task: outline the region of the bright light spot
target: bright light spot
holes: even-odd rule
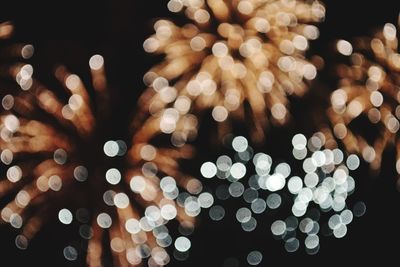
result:
[[[32,45],[28,44],[29,45],[25,45],[21,50],[21,55],[24,59],[28,59],[32,57],[34,53],[34,47]]]
[[[229,171],[232,165],[232,161],[231,158],[225,155],[219,156],[216,162],[217,167],[219,171],[225,172]]]
[[[140,150],[140,155],[144,160],[149,161],[153,160],[156,156],[156,149],[151,145],[144,145]]]
[[[283,175],[279,173],[275,173],[268,177],[266,181],[266,188],[270,191],[274,192],[275,191],[281,190],[285,185],[285,179]]]
[[[110,216],[106,213],[100,213],[97,217],[97,224],[102,228],[109,228],[112,224],[112,220]]]
[[[246,168],[244,164],[239,162],[232,164],[230,171],[232,177],[236,179],[240,179],[244,177],[246,173]]]
[[[232,147],[233,147],[235,151],[240,152],[245,152],[248,146],[248,142],[246,138],[242,136],[237,136],[239,137],[235,137],[232,142]]]
[[[212,206],[214,202],[214,198],[213,197],[210,193],[206,192],[204,192],[200,194],[198,198],[199,203],[202,208],[208,208]]]
[[[283,104],[279,103],[277,103],[272,106],[271,111],[273,117],[278,120],[283,120],[286,116],[287,112],[286,108]]]
[[[9,168],[8,169],[6,175],[8,180],[11,182],[15,183],[19,181],[22,177],[22,171],[20,167],[16,165]]]
[[[271,231],[275,236],[279,236],[284,234],[286,231],[286,224],[285,222],[281,220],[276,220],[278,221],[273,222],[271,226]]]
[[[143,49],[144,47],[145,52],[150,53],[156,52],[160,45],[160,41],[153,37],[149,37],[151,38],[146,39],[143,44]]]
[[[174,191],[177,188],[175,179],[173,177],[167,176],[165,177],[163,177],[160,182],[160,187],[163,191],[164,192],[170,193]],[[144,189],[144,185],[143,187],[141,186],[140,188]]]
[[[226,120],[228,116],[228,112],[226,108],[222,106],[216,106],[212,111],[212,116],[216,122],[222,122]]]
[[[212,52],[214,55],[215,56],[221,58],[227,56],[228,52],[228,48],[225,43],[220,42],[218,42],[214,44],[212,48]]]
[[[115,141],[110,140],[105,143],[103,148],[105,155],[107,155],[109,157],[113,157],[117,156],[119,149],[118,143]]]
[[[170,204],[165,204],[167,205],[162,206],[161,211],[161,216],[166,220],[170,220],[174,219],[177,215],[177,211],[175,207],[176,206],[174,206]]]
[[[396,28],[397,27],[390,23],[386,23],[384,26],[383,33],[385,38],[388,40],[392,41],[396,39],[397,32]]]
[[[65,80],[65,84],[68,89],[72,91],[74,91],[78,88],[81,83],[81,82],[80,78],[76,75],[74,74],[70,74],[72,75],[68,75]]]
[[[349,155],[346,161],[346,164],[350,171],[351,170],[355,170],[359,167],[360,163],[360,161],[357,155],[353,154],[351,155]]]
[[[206,178],[211,178],[215,176],[217,172],[217,168],[215,164],[211,162],[206,162],[204,163],[203,163],[200,169],[201,174]]]
[[[129,201],[130,203],[128,196],[124,193],[117,193],[114,197],[114,202],[115,206],[121,209],[127,208],[129,205]]]
[[[297,176],[293,176],[295,177],[291,177],[288,182],[288,187],[289,191],[293,194],[297,194],[302,188],[303,186],[303,182],[301,178]]]
[[[167,6],[169,10],[170,11],[176,13],[182,10],[183,6],[183,4],[181,0],[170,0],[167,5]]]
[[[12,213],[9,219],[9,223],[10,221],[11,226],[17,229],[21,228],[23,224],[23,220],[22,217],[18,214],[17,213],[13,213],[13,215]]]
[[[73,216],[71,212],[67,209],[63,209],[59,211],[58,216],[59,219],[61,223],[66,224],[70,224],[72,222],[73,218]]]
[[[305,148],[307,143],[307,141],[306,137],[302,134],[296,134],[292,139],[292,143],[293,147],[297,150],[301,150]]]
[[[130,187],[133,192],[140,193],[144,191],[146,187],[146,183],[145,179],[141,176],[134,176],[130,181]]]
[[[244,223],[248,222],[251,218],[251,211],[247,208],[241,208],[237,210],[236,214],[236,218],[240,223]]]
[[[90,58],[89,63],[90,68],[94,70],[98,70],[102,68],[104,64],[104,58],[100,55],[95,55]]]
[[[127,220],[125,224],[125,228],[128,232],[132,234],[136,234],[140,232],[141,231],[139,223],[139,221],[133,218],[131,218]]]
[[[174,244],[177,251],[178,250],[180,252],[185,252],[189,250],[191,246],[191,243],[189,239],[185,237],[181,236],[176,239]]]
[[[237,7],[238,11],[243,14],[245,15],[249,15],[253,12],[254,8],[253,4],[248,0],[243,0],[241,1],[240,1]]]
[[[353,47],[352,47],[351,43],[345,40],[339,40],[336,45],[338,52],[346,56],[350,56],[351,55],[353,51]]]
[[[49,178],[48,182],[48,186],[54,191],[58,191],[61,190],[62,186],[62,180],[59,176],[55,175],[53,175]]]
[[[108,182],[113,185],[115,185],[119,183],[121,179],[121,174],[118,169],[114,168],[110,168],[112,169],[107,170],[105,177],[106,176],[107,183]]]

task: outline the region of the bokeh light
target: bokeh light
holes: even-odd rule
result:
[[[270,155],[260,152],[254,154],[248,140],[242,136],[232,138],[232,148],[236,154],[233,158],[227,155],[219,156],[215,162],[208,161],[201,166],[201,173],[206,178],[227,180],[229,185],[219,185],[215,191],[215,198],[225,202],[230,197],[243,199],[244,206],[236,206],[235,219],[241,226],[244,232],[253,232],[262,219],[261,214],[276,216],[274,210],[280,209],[279,214],[288,213],[287,217],[281,218],[274,218],[269,230],[275,238],[283,241],[285,250],[290,253],[297,252],[302,245],[308,254],[313,255],[319,252],[320,246],[320,239],[324,236],[332,236],[336,238],[344,238],[348,230],[348,226],[354,218],[364,215],[367,206],[362,202],[356,202],[352,208],[348,198],[354,191],[356,186],[354,178],[350,176],[350,172],[355,171],[359,168],[360,162],[359,157],[354,154],[347,155],[342,151],[336,148],[332,150],[326,147],[326,139],[322,132],[317,132],[308,139],[302,134],[295,134],[292,139],[292,153],[295,161],[275,163]],[[210,207],[209,214],[211,220],[216,221],[222,220],[225,215],[225,210],[220,204]],[[249,265],[257,265],[261,263],[263,256],[260,251],[253,251],[248,254],[247,261]],[[236,171],[232,171],[238,163],[244,168],[243,175],[238,179]],[[244,159],[238,156],[245,151],[250,152],[251,156]],[[304,156],[300,158],[296,157],[301,150],[306,150]],[[300,169],[304,173],[297,173]]]
[[[155,33],[143,43],[145,52],[165,55],[165,60],[151,69],[144,77],[144,81],[149,87],[149,93],[145,96],[146,102],[142,102],[158,119],[163,132],[176,134],[187,140],[195,133],[195,129],[179,125],[192,114],[198,117],[201,110],[211,110],[212,118],[220,124],[223,133],[228,133],[227,122],[232,119],[250,119],[252,127],[251,133],[253,140],[263,142],[264,132],[271,124],[285,124],[289,117],[289,96],[302,96],[307,91],[310,81],[316,77],[317,69],[305,56],[310,41],[318,38],[320,30],[314,25],[323,20],[325,16],[325,7],[318,1],[287,1],[283,0],[273,1],[191,1],[169,0],[168,9],[174,13],[183,12],[189,21],[185,26],[179,26],[166,19],[158,20],[154,25]],[[250,111],[243,109],[248,103]]]

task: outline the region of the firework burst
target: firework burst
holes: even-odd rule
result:
[[[398,49],[397,29],[395,25],[387,23],[382,30],[377,32],[373,38],[366,37],[355,40],[354,45],[344,40],[338,41],[336,46],[339,53],[347,57],[350,63],[338,65],[337,72],[340,78],[339,88],[331,94],[331,104],[327,114],[332,126],[333,130],[330,134],[332,143],[335,143],[335,138],[340,141],[348,152],[360,154],[370,164],[373,171],[378,172],[381,166],[382,154],[388,146],[395,145],[397,152],[397,172],[400,173],[400,141],[398,137],[400,112],[400,93],[399,89],[400,83],[400,55]],[[360,130],[356,123],[360,120],[365,120],[365,124],[373,132],[377,132],[376,136],[371,138],[367,136],[372,134]],[[325,129],[327,133],[331,130]]]
[[[173,12],[183,11],[192,22],[181,27],[168,20],[158,20],[154,26],[156,33],[144,42],[144,47],[147,52],[165,55],[165,60],[153,68],[145,75],[144,80],[159,94],[150,101],[150,109],[155,111],[169,105],[178,107],[184,100],[195,115],[201,110],[212,108],[212,117],[219,122],[225,122],[229,114],[235,118],[252,118],[253,138],[259,141],[263,139],[264,131],[271,122],[281,124],[288,120],[289,95],[302,96],[307,90],[309,81],[316,77],[316,67],[306,59],[304,55],[309,46],[309,40],[316,39],[319,35],[318,27],[311,25],[324,19],[325,11],[323,5],[316,1],[297,1],[279,0],[275,1],[257,0],[224,1],[220,0],[171,0],[168,4],[169,10]],[[163,94],[170,97],[161,98]]]
[[[22,229],[15,242],[20,249],[27,249],[28,241],[56,214],[62,224],[78,223],[83,246],[88,248],[86,259],[88,266],[102,266],[105,251],[111,251],[114,266],[139,265],[148,258],[148,266],[162,266],[170,261],[166,248],[174,242],[165,225],[169,220],[178,220],[182,235],[189,235],[194,226],[194,217],[201,211],[201,202],[187,193],[199,194],[203,188],[198,180],[180,174],[178,160],[192,156],[192,149],[182,144],[179,148],[154,146],[150,143],[161,133],[157,117],[146,116],[134,119],[136,125],[129,149],[123,140],[107,140],[107,131],[110,127],[109,95],[102,56],[96,55],[89,59],[92,79],[91,87],[86,88],[82,80],[62,66],[56,68],[55,75],[64,89],[64,95],[57,90],[51,90],[33,78],[33,66],[25,63],[14,63],[2,69],[2,92],[12,91],[2,97],[3,112],[0,117],[0,136],[1,160],[5,169],[5,178],[0,181],[0,196],[13,199],[1,209],[1,218],[15,228]],[[176,238],[174,245],[176,258],[186,258],[191,243],[186,236]],[[33,46],[14,45],[11,50],[25,58],[32,56]],[[68,246],[64,248],[64,257],[69,260],[76,260],[79,253],[76,247]],[[120,156],[122,160],[123,171],[109,166],[110,158]],[[8,36],[9,24],[1,24],[0,33],[1,38]],[[3,54],[11,55],[9,51]]]
[[[216,189],[215,194],[218,199],[226,201],[231,197],[238,199],[243,198],[243,204],[239,207],[235,204],[236,218],[244,232],[260,232],[265,231],[264,225],[259,227],[262,222],[271,221],[270,228],[272,233],[276,239],[283,239],[286,252],[296,252],[300,246],[300,239],[304,240],[306,252],[311,255],[316,254],[320,248],[320,235],[342,238],[347,234],[347,227],[352,221],[354,216],[359,217],[365,213],[365,205],[362,201],[355,204],[353,210],[349,209],[349,196],[354,192],[356,184],[350,173],[359,167],[360,161],[356,155],[352,154],[346,157],[340,149],[336,148],[332,150],[325,147],[326,138],[322,132],[318,132],[308,139],[302,134],[296,134],[292,139],[293,148],[292,153],[294,158],[300,162],[300,168],[303,173],[298,173],[298,162],[292,161],[275,164],[271,156],[262,152],[257,153],[250,147],[249,142],[245,137],[239,136],[232,139],[232,148],[236,151],[234,156],[220,155],[215,162],[204,162],[201,167],[201,174],[208,179],[217,178],[230,181],[228,186],[223,184]],[[219,221],[225,216],[225,209],[221,206],[216,205],[210,209],[209,214],[212,220]],[[282,220],[266,217],[265,214],[282,214],[273,211],[279,209],[284,209],[291,206],[290,214]],[[262,259],[262,254],[257,251],[249,253],[247,260],[250,265],[258,265]]]

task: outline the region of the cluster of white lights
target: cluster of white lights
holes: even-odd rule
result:
[[[257,228],[257,221],[255,216],[269,210],[278,209],[282,203],[281,192],[287,192],[292,195],[294,200],[291,204],[291,215],[284,220],[277,220],[272,223],[271,228],[272,235],[285,241],[285,249],[289,252],[297,251],[300,245],[300,240],[296,236],[299,232],[305,235],[304,242],[307,254],[316,254],[319,250],[320,217],[327,217],[327,230],[326,235],[332,235],[339,239],[347,234],[347,225],[351,223],[354,216],[359,217],[365,213],[365,204],[361,202],[357,203],[351,211],[348,207],[347,198],[355,189],[355,182],[348,172],[358,169],[360,162],[359,158],[353,154],[346,157],[340,149],[324,149],[325,139],[322,133],[316,133],[308,140],[304,135],[300,134],[295,135],[292,140],[294,158],[301,161],[304,175],[298,176],[293,175],[290,165],[284,162],[275,165],[270,156],[264,153],[254,153],[246,138],[240,136],[233,139],[232,146],[236,153],[233,159],[227,155],[219,156],[215,162],[204,162],[200,169],[202,176],[208,179],[215,177],[222,179],[226,179],[231,183],[221,185],[217,188],[215,194],[218,199],[225,200],[230,196],[235,198],[242,197],[249,207],[239,207],[236,212],[236,219],[241,225],[243,230],[249,232]],[[225,216],[225,209],[221,206],[217,205],[210,208],[209,214],[212,220],[219,221]],[[249,264],[256,265],[261,262],[262,256],[258,257],[256,252],[251,252],[248,260]],[[260,195],[267,191],[267,196],[264,200]],[[245,186],[244,180],[248,182],[249,188]],[[254,168],[255,174],[248,174]],[[253,166],[248,166],[251,161]]]

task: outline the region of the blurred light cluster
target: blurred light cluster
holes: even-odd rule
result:
[[[360,160],[356,155],[352,154],[346,157],[342,151],[338,149],[331,150],[324,147],[325,143],[325,137],[320,131],[307,140],[303,134],[296,134],[292,140],[293,149],[292,153],[295,159],[301,162],[301,167],[304,174],[294,174],[290,165],[285,162],[274,164],[272,158],[264,153],[255,153],[245,137],[239,136],[233,139],[232,144],[235,154],[233,158],[223,154],[214,162],[207,162],[203,163],[200,170],[203,177],[208,179],[213,178],[225,179],[229,181],[229,185],[222,185],[217,188],[215,194],[217,199],[225,200],[230,197],[237,198],[242,197],[246,205],[237,209],[236,218],[244,231],[249,232],[254,231],[258,225],[257,217],[262,221],[261,214],[268,213],[279,208],[291,207],[291,214],[283,220],[275,220],[269,228],[276,239],[283,239],[285,249],[289,252],[296,252],[303,238],[307,254],[316,254],[320,249],[319,235],[331,236],[342,238],[347,234],[347,227],[352,221],[354,216],[359,217],[365,213],[365,203],[357,202],[351,210],[347,198],[355,191],[355,181],[348,173],[359,168]],[[225,209],[219,205],[215,205],[209,211],[211,219],[217,221],[221,220],[225,215]],[[251,265],[256,265],[260,263],[262,258],[256,250],[249,254],[247,261]],[[284,203],[285,199],[290,203]]]
[[[12,33],[14,28],[12,24],[9,22],[2,22],[4,23],[0,23],[0,39],[8,39]]]
[[[144,48],[146,52],[165,55],[164,61],[151,69],[144,77],[144,82],[152,89],[146,98],[147,105],[152,114],[160,118],[160,125],[174,125],[163,130],[171,133],[178,127],[178,121],[187,117],[190,112],[196,116],[205,109],[212,109],[212,117],[226,128],[227,124],[223,124],[230,115],[234,118],[250,118],[254,131],[251,130],[254,140],[263,140],[265,130],[271,122],[281,124],[286,122],[289,115],[288,108],[290,95],[302,96],[307,90],[309,81],[316,77],[317,69],[315,65],[305,58],[305,52],[309,47],[309,41],[319,38],[319,30],[314,24],[323,20],[325,15],[325,7],[319,1],[285,0],[266,1],[262,0],[237,0],[233,1],[213,0],[169,0],[168,7],[171,12],[183,12],[191,22],[183,26],[179,26],[168,20],[159,20],[154,24],[155,34],[144,41]],[[249,105],[250,112],[245,110],[244,105]]]
[[[340,141],[348,152],[360,155],[365,161],[369,162],[372,169],[376,172],[380,170],[383,152],[389,145],[395,145],[397,152],[397,160],[396,165],[397,173],[400,174],[400,142],[399,138],[400,118],[400,56],[399,52],[397,26],[388,23],[371,38],[367,37],[356,39],[353,44],[344,40],[339,40],[336,45],[337,51],[348,59],[348,63],[338,65],[336,70],[340,78],[339,88],[332,93],[330,107],[327,113],[333,129],[332,138]],[[369,125],[360,129],[353,123],[360,119],[366,119]],[[372,141],[368,137],[374,131],[378,132]],[[370,128],[371,132],[365,130]]]
[[[140,112],[133,120],[140,123],[133,131],[132,139],[128,145],[122,140],[103,140],[103,131],[110,127],[110,104],[104,65],[104,58],[100,55],[94,55],[89,60],[92,84],[87,88],[81,79],[62,66],[56,68],[55,76],[65,90],[49,89],[33,77],[34,67],[24,62],[32,56],[34,49],[32,45],[15,45],[0,47],[1,57],[5,56],[10,64],[2,64],[0,81],[1,89],[0,138],[1,166],[5,168],[5,178],[0,180],[0,197],[11,200],[1,210],[1,220],[22,231],[15,239],[16,247],[26,249],[31,238],[50,220],[56,216],[62,224],[79,226],[80,245],[69,245],[64,248],[63,255],[68,260],[73,261],[85,254],[88,266],[96,267],[102,266],[104,258],[110,251],[115,266],[135,266],[145,262],[150,266],[165,266],[171,259],[166,250],[168,246],[174,246],[174,257],[179,260],[186,260],[191,244],[188,236],[194,231],[195,219],[201,209],[212,205],[213,199],[210,194],[202,193],[201,181],[180,174],[179,159],[192,157],[192,149],[182,144],[172,147],[158,147],[151,144],[153,138],[170,126],[154,123],[153,116],[142,117]],[[178,220],[180,236],[175,238],[170,234],[166,225],[169,220]],[[10,37],[12,24],[0,24],[0,39]],[[108,167],[116,156],[124,169]],[[104,245],[105,238],[110,241],[108,245]],[[165,116],[175,116],[166,111]],[[97,97],[91,97],[92,91]]]

